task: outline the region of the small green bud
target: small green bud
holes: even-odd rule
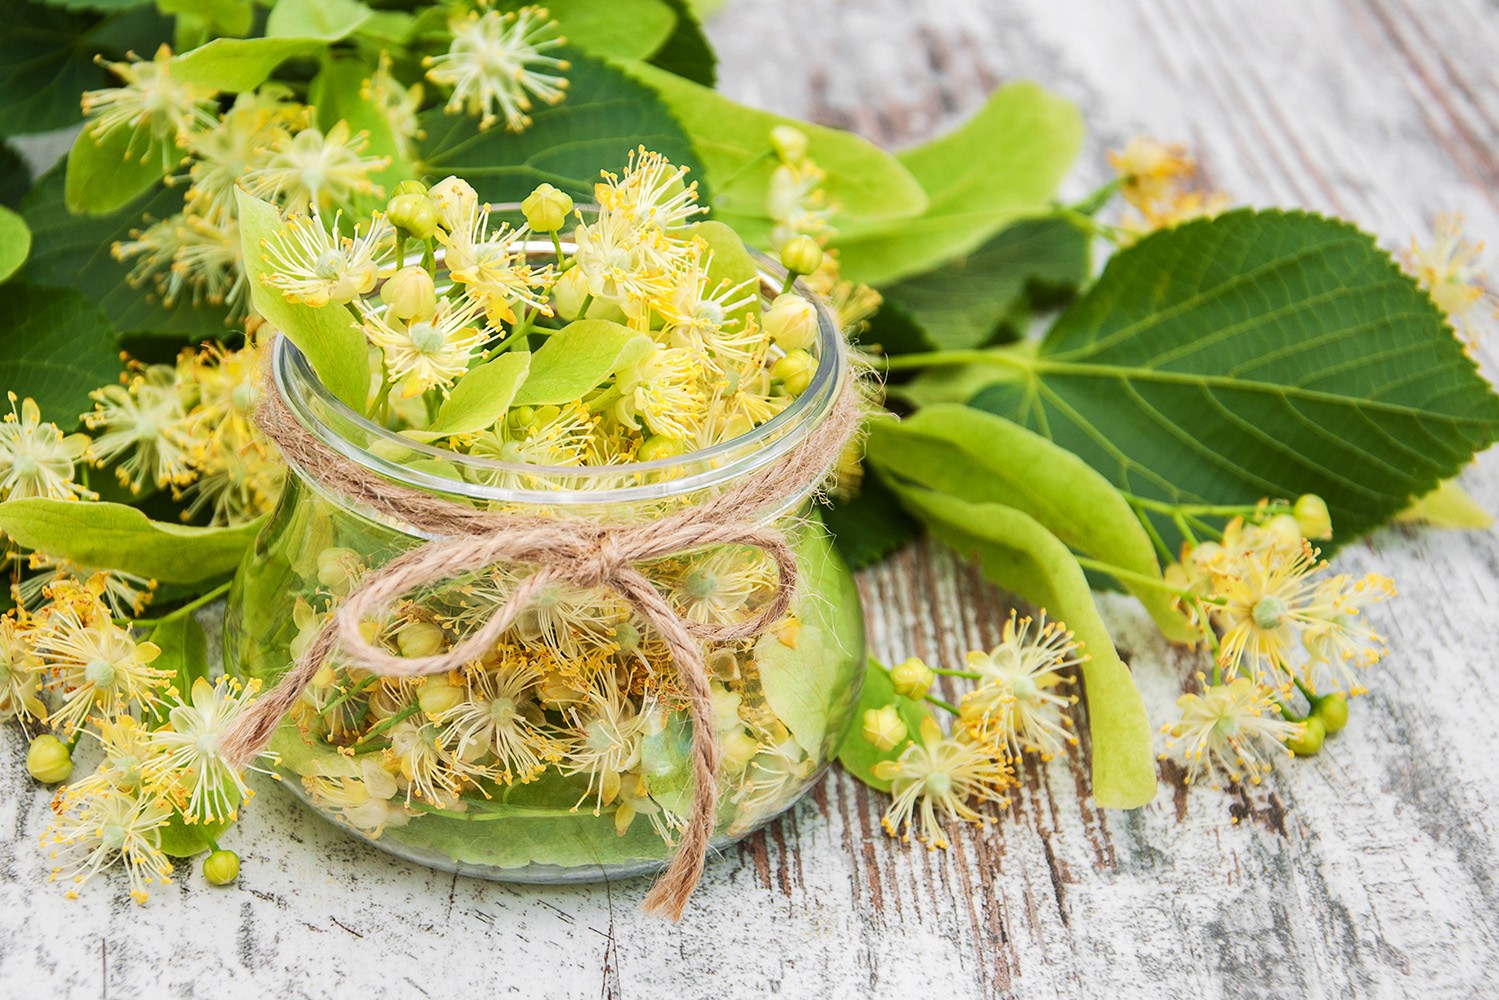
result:
[[[440,627],[430,622],[417,621],[412,622],[401,629],[397,636],[397,644],[403,656],[416,658],[435,655],[446,646],[446,635]]]
[[[380,296],[392,317],[401,320],[430,319],[435,315],[436,303],[435,284],[430,274],[421,265],[411,265],[401,269],[389,278],[381,288]]]
[[[1293,505],[1292,514],[1296,521],[1303,537],[1308,539],[1325,540],[1332,538],[1333,526],[1329,510],[1324,500],[1315,494],[1304,494],[1297,499]]]
[[[797,397],[807,389],[818,366],[818,361],[807,351],[802,348],[791,351],[773,365],[771,371],[772,378],[781,381],[787,393]]]
[[[908,728],[900,716],[896,705],[888,704],[879,708],[866,710],[863,714],[862,723],[862,734],[866,741],[882,752],[890,750],[907,738]]]
[[[823,250],[816,240],[806,235],[798,235],[789,240],[782,246],[780,257],[782,264],[791,272],[801,275],[810,274],[818,270],[823,260]]]
[[[1336,734],[1345,728],[1349,719],[1349,707],[1347,698],[1341,693],[1332,693],[1317,700],[1313,710],[1313,715],[1321,721],[1327,734]]]
[[[29,748],[26,761],[27,768],[32,777],[38,781],[47,784],[55,784],[65,781],[72,774],[73,766],[70,749],[56,736],[46,733],[33,740]]]
[[[1286,746],[1298,757],[1309,757],[1318,753],[1322,747],[1326,734],[1325,724],[1321,718],[1314,714],[1305,720],[1303,734],[1298,738],[1287,739]]]
[[[529,405],[522,405],[511,409],[506,418],[508,426],[517,429],[528,427],[536,421],[536,409]]]
[[[919,700],[925,697],[937,678],[935,674],[920,658],[912,657],[891,669],[891,681],[896,693],[911,700]]]
[[[659,459],[681,456],[685,451],[687,445],[684,441],[659,435],[652,435],[643,441],[636,454],[636,459],[641,462],[647,462]]]
[[[451,684],[443,677],[433,677],[424,682],[417,697],[421,711],[430,716],[439,716],[454,709],[465,700],[466,694],[463,688]]]
[[[427,187],[421,182],[414,179],[408,179],[402,181],[397,184],[393,191],[393,196],[406,194],[427,195]]]
[[[339,595],[347,593],[360,567],[359,555],[347,547],[329,547],[319,552],[316,558],[317,576],[319,583]]]
[[[555,232],[563,227],[573,209],[574,203],[571,197],[548,183],[543,183],[522,201],[521,208],[528,223],[534,231],[544,233]]]
[[[791,125],[783,124],[772,128],[769,135],[772,148],[783,161],[794,164],[800,162],[806,154],[808,147],[808,138],[804,132]]]
[[[237,880],[240,868],[240,860],[234,852],[220,849],[210,853],[203,863],[202,870],[204,877],[210,884],[218,886],[229,885]]]
[[[818,332],[818,323],[816,310],[812,303],[799,295],[789,292],[774,299],[764,315],[764,329],[776,344],[786,351],[809,348],[816,340]]]
[[[398,229],[410,236],[420,240],[427,240],[436,230],[439,219],[437,208],[426,194],[408,194],[397,194],[387,202],[387,213],[389,221]]]

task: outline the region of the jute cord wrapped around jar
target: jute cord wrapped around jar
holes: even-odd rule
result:
[[[294,466],[335,493],[432,538],[364,576],[319,630],[309,648],[271,690],[258,698],[225,736],[221,750],[230,761],[245,766],[265,750],[278,726],[335,647],[348,664],[385,677],[414,677],[445,673],[481,660],[541,590],[554,582],[616,591],[661,637],[669,649],[688,700],[694,792],[690,814],[673,858],[645,898],[645,909],[679,919],[701,875],[716,822],[719,756],[702,642],[731,642],[761,635],[789,611],[797,583],[797,566],[784,533],[758,523],[761,515],[820,486],[863,419],[857,385],[851,378],[841,389],[828,414],[787,454],[742,482],[702,502],[646,522],[617,524],[486,511],[392,482],[325,446],[292,414],[274,385],[264,386],[255,414],[256,424]],[[361,635],[360,621],[379,617],[406,593],[500,563],[524,563],[535,567],[480,626],[438,655],[407,658],[374,646]],[[727,624],[701,624],[681,617],[634,564],[722,543],[762,549],[778,566],[778,585],[771,599],[745,620]]]

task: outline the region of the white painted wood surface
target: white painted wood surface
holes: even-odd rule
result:
[[[20,740],[6,739],[0,764],[0,997],[222,997],[599,996],[612,997],[1207,997],[1492,996],[1499,951],[1495,680],[1499,675],[1499,533],[1457,534],[1395,528],[1349,550],[1345,565],[1394,574],[1403,596],[1378,617],[1394,648],[1345,732],[1318,757],[1282,770],[1270,792],[1225,796],[1164,781],[1155,803],[1132,813],[1099,813],[1086,800],[1086,764],[1080,756],[1029,769],[1020,799],[997,827],[963,836],[949,853],[912,852],[882,837],[876,822],[882,801],[836,774],[778,825],[713,863],[683,922],[674,926],[638,913],[644,882],[556,889],[503,886],[436,873],[374,854],[268,787],[227,843],[245,859],[238,889],[214,890],[193,870],[138,910],[118,884],[95,884],[75,903],[47,884],[36,846],[49,795],[25,778]],[[1300,205],[1344,214],[1398,246],[1438,211],[1465,210],[1474,234],[1499,235],[1499,9],[1481,0],[1248,0],[1212,3],[1090,0],[736,0],[711,22],[726,91],[745,101],[855,129],[895,145],[947,128],[1003,80],[1031,76],[1080,102],[1091,136],[1069,191],[1082,192],[1104,177],[1103,151],[1139,131],[1192,142],[1214,182],[1249,203]],[[994,639],[1006,601],[948,556],[920,547],[862,576],[874,652],[890,660],[914,653],[948,659]],[[1105,609],[1154,714],[1166,718],[1189,662],[1166,647],[1134,604],[1114,598]],[[1488,455],[1463,480],[1491,508],[1499,505],[1499,461]]]

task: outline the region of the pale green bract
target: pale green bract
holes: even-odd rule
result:
[[[457,381],[449,397],[444,400],[433,423],[423,431],[406,431],[404,435],[420,441],[429,441],[448,436],[474,433],[490,427],[508,410],[530,371],[531,355],[524,351],[511,351],[473,368]]]
[[[0,205],[0,283],[8,280],[25,263],[30,251],[32,239],[31,233],[22,217],[8,208]]]
[[[512,405],[564,404],[576,400],[596,387],[610,375],[648,355],[654,346],[649,338],[611,320],[577,320],[550,336],[531,358],[529,373],[512,400]]]

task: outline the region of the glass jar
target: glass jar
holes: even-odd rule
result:
[[[415,680],[382,679],[331,660],[281,724],[271,745],[285,785],[317,811],[386,851],[437,868],[506,881],[569,882],[643,874],[663,866],[691,802],[690,724],[665,647],[612,593],[552,586],[518,620],[490,659],[453,674]],[[722,758],[716,847],[737,841],[787,809],[819,779],[851,722],[864,670],[864,624],[852,576],[831,546],[810,496],[791,497],[762,520],[786,533],[801,574],[791,613],[759,639],[705,646]],[[819,301],[818,367],[808,388],[776,416],[742,437],[680,457],[598,468],[545,468],[457,454],[392,433],[342,405],[317,379],[304,355],[284,337],[273,348],[274,385],[291,413],[325,445],[386,479],[484,509],[611,522],[638,521],[698,503],[757,474],[823,421],[849,374],[834,320]],[[293,465],[284,494],[234,579],[224,634],[225,664],[232,673],[273,685],[360,576],[426,539],[418,530],[357,506]],[[639,566],[683,614],[701,621],[749,614],[773,592],[774,568],[759,550],[721,545]],[[483,618],[529,568],[498,566],[413,594],[369,635],[393,650],[416,656],[432,653]],[[761,291],[772,294],[780,282],[767,273]]]

